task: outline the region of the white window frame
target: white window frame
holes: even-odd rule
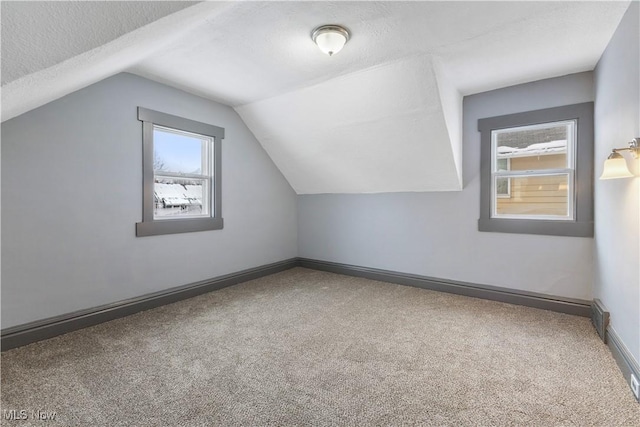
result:
[[[213,168],[214,160],[214,138],[209,136],[153,124],[153,131],[160,131],[201,140],[205,142],[201,152],[201,174],[187,173],[175,173],[155,169],[155,162],[154,165],[154,184],[158,178],[173,179],[193,179],[203,181],[206,183],[203,189],[202,211],[202,215],[192,215],[180,217],[168,217],[156,216],[154,211],[154,220],[161,221],[166,221],[179,220],[187,218],[209,218],[216,207],[212,205],[212,191],[214,184]],[[155,159],[155,148],[154,150],[154,161]]]
[[[143,149],[143,197],[142,222],[136,223],[136,233],[137,237],[223,229],[223,224],[221,200],[221,142],[225,135],[224,128],[144,108],[138,106],[138,120],[142,121]],[[208,196],[209,210],[207,215],[170,218],[155,217],[155,193],[154,189],[156,175],[154,169],[154,154],[153,141],[155,128],[172,130],[177,133],[192,134],[199,138],[206,137],[212,140],[210,151],[206,156],[209,162],[208,187]],[[185,174],[176,175],[172,173],[172,177],[185,178]]]
[[[491,204],[491,218],[539,220],[552,220],[573,221],[575,217],[575,194],[576,132],[577,124],[576,120],[564,120],[542,123],[533,125],[517,126],[509,128],[491,130],[491,193],[492,197]],[[521,171],[509,171],[499,171],[497,167],[497,139],[500,134],[521,131],[528,131],[563,126],[567,126],[567,167],[555,169],[545,169]],[[500,197],[497,193],[497,178],[507,178],[510,192],[511,178],[521,178],[549,176],[556,176],[558,175],[567,175],[568,189],[567,203],[568,207],[567,215],[541,215],[501,214],[497,213],[497,201]]]

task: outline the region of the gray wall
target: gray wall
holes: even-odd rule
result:
[[[297,256],[296,196],[292,189],[232,108],[129,74],[120,74],[79,91],[2,124],[2,328],[120,300]],[[225,127],[227,136],[223,143],[222,173],[224,230],[216,231],[135,238],[135,223],[142,220],[142,125],[137,119],[137,105]]]
[[[628,164],[635,173],[636,178],[600,181],[595,181],[595,273],[594,296],[601,299],[611,313],[611,327],[620,337],[636,361],[640,363],[640,177],[640,163],[627,154]],[[596,101],[595,106],[595,170],[597,177],[602,173],[603,163],[612,149],[626,147],[629,140],[640,135],[640,18],[640,4],[633,1],[597,66],[595,72]]]
[[[460,192],[372,194],[368,195],[306,195],[298,197],[298,232],[299,256],[309,258],[497,286],[572,298],[590,299],[592,295],[592,281],[593,239],[478,232],[480,193],[480,137],[476,122],[481,118],[569,104],[593,101],[593,75],[588,72],[491,91],[464,98],[463,144],[464,190]]]

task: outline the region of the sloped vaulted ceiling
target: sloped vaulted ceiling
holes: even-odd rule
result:
[[[20,5],[2,9],[3,121],[120,71],[132,72],[233,106],[298,193],[347,193],[409,191],[441,191],[462,189],[461,118],[462,96],[519,83],[593,69],[629,3],[624,2],[388,2],[208,2],[185,6],[177,2],[155,2],[144,5],[154,13],[141,10],[145,2],[106,2],[90,27],[92,37],[87,37],[87,26],[69,26],[63,37],[91,41],[86,43],[50,43],[45,49],[30,50],[28,41],[43,39],[36,21],[47,15],[60,18],[69,2],[50,2],[48,13],[32,13],[31,25],[17,25]],[[319,52],[309,37],[313,27],[330,23],[343,24],[353,33],[343,51],[331,58]],[[74,19],[81,19],[83,13],[97,16],[92,2],[73,2]],[[113,24],[126,13],[130,16],[114,33]]]
[[[298,193],[345,193],[447,190],[461,189],[460,159],[461,97],[455,88],[447,101],[454,105],[448,118],[445,113],[439,79],[433,59],[425,55],[415,55],[329,80],[323,83],[239,107],[236,109]],[[449,135],[449,130],[456,131],[454,139]]]

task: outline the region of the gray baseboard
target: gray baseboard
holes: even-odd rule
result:
[[[300,258],[295,258],[258,267],[223,276],[105,305],[45,319],[5,329],[1,333],[1,351],[8,350],[84,328],[178,301],[299,266],[312,269],[331,272],[455,294],[510,303],[588,317],[591,316],[591,302],[581,300],[565,299],[509,289],[434,278],[371,268]]]
[[[84,328],[182,300],[233,285],[265,276],[289,269],[298,265],[297,258],[283,261],[245,270],[211,279],[176,287],[130,299],[45,319],[1,330],[1,351],[8,350]]]
[[[606,331],[607,338],[606,342],[623,375],[626,382],[631,388],[631,374],[633,373],[638,380],[640,380],[640,367],[615,331],[610,326]],[[640,398],[636,400],[640,402]]]
[[[298,258],[298,265],[302,267],[364,278],[444,292],[526,306],[586,317],[591,317],[591,301],[557,297],[541,294],[491,286],[442,279],[358,266],[302,258]]]
[[[5,329],[1,333],[1,349],[4,351],[133,314],[230,286],[269,275],[298,266],[318,270],[438,291],[532,307],[591,318],[592,310],[590,301],[557,297],[510,289],[435,278],[365,267],[301,258],[294,258],[287,260],[262,266],[134,298],[29,323]],[[606,331],[606,341],[628,384],[632,373],[640,380],[640,367],[613,329],[609,327]]]

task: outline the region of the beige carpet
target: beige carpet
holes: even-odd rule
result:
[[[3,353],[2,358],[2,410],[33,410],[56,411],[55,421],[3,421],[3,425],[153,426],[266,425],[429,425],[640,426],[640,410],[606,346],[599,339],[586,318],[298,268],[278,274]]]

